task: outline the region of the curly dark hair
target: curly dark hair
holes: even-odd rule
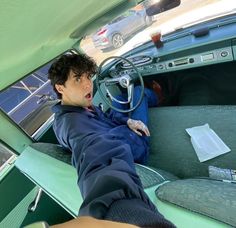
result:
[[[63,55],[52,64],[48,72],[48,79],[50,80],[54,90],[56,93],[58,98],[61,99],[61,94],[56,90],[55,85],[57,84],[61,85],[65,85],[66,80],[67,81],[69,74],[71,70],[75,73],[77,78],[81,77],[82,74],[86,73],[89,75],[93,75],[97,72],[97,68],[96,64],[93,59],[92,59],[86,55],[82,54],[70,53],[72,54],[69,54]]]

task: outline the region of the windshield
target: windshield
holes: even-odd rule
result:
[[[146,0],[137,6],[131,9],[114,19],[109,23],[100,28],[94,33],[84,38],[81,42],[81,47],[85,53],[94,58],[94,59],[98,65],[106,58],[112,56],[120,55],[134,48],[139,46],[148,41],[151,40],[150,34],[160,29],[162,35],[164,35],[177,30],[188,27],[194,24],[202,22],[228,14],[236,13],[236,0],[182,0],[180,5],[164,12],[161,8],[158,13],[151,16],[147,16],[147,8],[151,5],[161,2],[161,0]],[[170,4],[176,1],[172,0]]]

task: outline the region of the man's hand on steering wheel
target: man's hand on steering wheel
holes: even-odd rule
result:
[[[128,127],[132,130],[137,134],[141,136],[146,135],[146,136],[150,136],[150,133],[148,127],[141,121],[140,120],[128,119],[127,123]]]

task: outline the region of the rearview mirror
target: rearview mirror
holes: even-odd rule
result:
[[[146,8],[146,13],[148,16],[152,16],[160,13],[171,9],[176,7],[180,5],[181,1],[182,0],[149,0],[147,5]]]

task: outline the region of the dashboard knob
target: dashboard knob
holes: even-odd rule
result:
[[[220,57],[227,57],[229,53],[226,51],[222,51],[220,55],[222,56]]]
[[[194,63],[194,58],[190,58],[189,61],[189,63]]]

